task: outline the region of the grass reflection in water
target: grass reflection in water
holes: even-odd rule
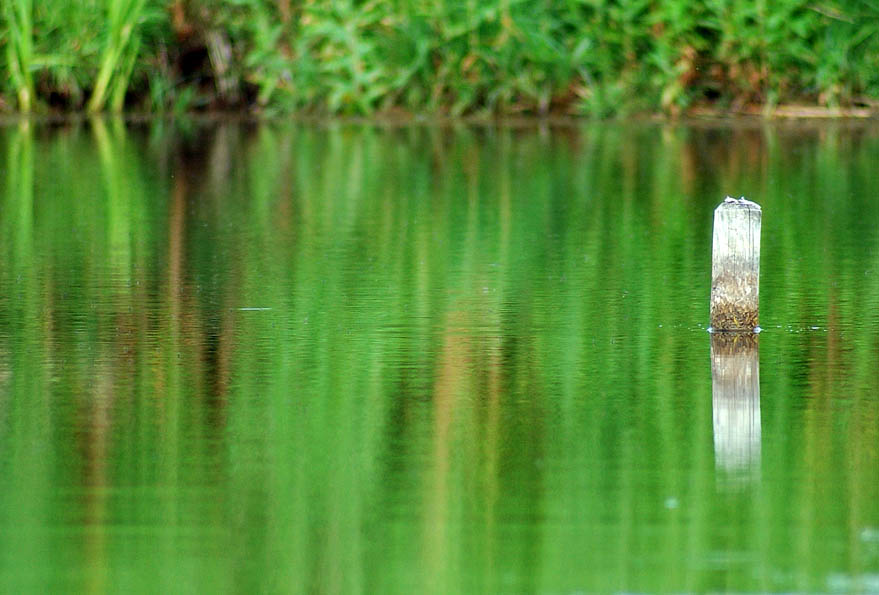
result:
[[[0,129],[4,181],[0,227],[0,578],[5,590],[356,592],[476,592],[870,590],[879,571],[876,531],[879,526],[879,386],[874,369],[879,346],[879,209],[872,196],[879,137],[872,128],[756,128],[595,125],[572,128],[477,128],[263,125],[125,126],[100,120],[54,128],[23,124]],[[707,324],[711,211],[725,194],[759,197],[764,209],[761,302],[758,396],[746,417],[758,427],[743,443],[722,432]]]

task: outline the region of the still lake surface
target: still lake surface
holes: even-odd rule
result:
[[[849,125],[601,125],[488,127],[244,124],[134,125],[101,120],[60,126],[13,123],[0,128],[0,582],[3,592],[330,593],[520,593],[765,591],[879,592],[879,127]],[[761,323],[764,329],[739,376],[754,390],[723,396],[707,327],[712,209],[727,195],[744,195],[763,205]]]

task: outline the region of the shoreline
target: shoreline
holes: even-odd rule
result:
[[[408,113],[395,110],[390,112],[378,112],[369,116],[352,116],[324,114],[291,113],[287,114],[265,113],[256,110],[200,111],[178,113],[120,112],[107,112],[91,114],[84,111],[36,113],[0,112],[0,125],[4,126],[26,121],[51,125],[64,125],[96,119],[121,120],[128,124],[150,123],[160,121],[221,122],[257,123],[290,122],[308,124],[344,124],[401,126],[422,125],[432,126],[479,125],[522,126],[545,125],[555,127],[577,126],[586,123],[641,123],[691,125],[700,123],[759,124],[791,122],[879,123],[879,109],[865,107],[849,108],[831,108],[805,104],[786,104],[769,108],[757,105],[734,111],[720,109],[707,106],[696,106],[676,115],[657,113],[639,113],[601,118],[587,115],[560,114],[538,115],[524,115],[502,114],[451,116],[442,114]]]

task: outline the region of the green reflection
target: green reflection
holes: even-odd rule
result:
[[[879,383],[873,370],[879,350],[879,209],[872,195],[879,136],[872,128],[590,126],[577,129],[200,125],[178,132],[164,123],[126,129],[121,122],[98,120],[51,129],[23,125],[0,130],[6,181],[0,218],[0,453],[0,579],[6,590],[218,592],[523,592],[871,590],[879,578]],[[716,424],[707,320],[711,212],[725,194],[745,194],[761,203],[765,212],[757,442],[747,442],[749,456],[730,464]]]

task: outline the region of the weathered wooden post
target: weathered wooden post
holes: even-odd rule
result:
[[[735,199],[728,197],[714,211],[714,221],[712,257],[712,280],[710,300],[710,326],[712,331],[755,331],[758,327],[761,209],[759,205],[743,198]]]
[[[758,335],[751,333],[716,333],[711,335],[710,350],[711,356],[713,428],[715,456],[715,466],[721,473],[717,478],[726,488],[738,488],[760,477],[761,439],[761,430]]]

